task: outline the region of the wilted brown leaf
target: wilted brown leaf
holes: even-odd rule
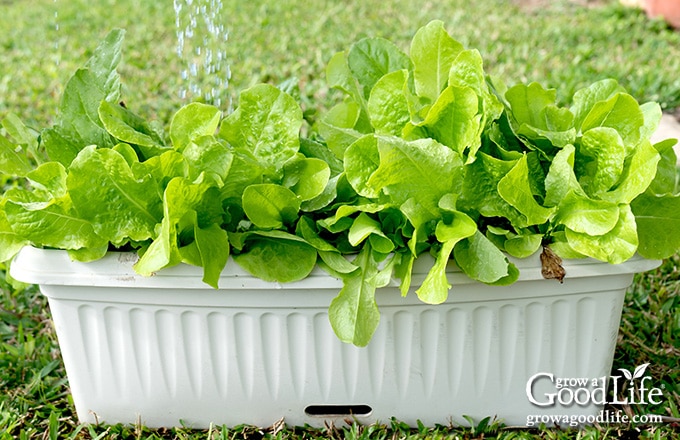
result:
[[[540,255],[542,266],[542,274],[545,279],[557,279],[561,283],[562,283],[566,273],[565,269],[562,266],[562,259],[547,246],[543,246],[543,251]]]

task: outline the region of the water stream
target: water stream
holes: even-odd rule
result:
[[[54,52],[55,64],[59,67],[61,57],[61,53],[59,40],[60,32],[59,33],[60,28],[58,10],[58,3],[57,5],[58,0],[53,0],[54,6],[54,28],[56,36],[54,46]]]
[[[176,53],[180,60],[180,70],[181,84],[177,94],[182,101],[199,100],[216,106],[227,112],[232,110],[229,86],[231,71],[228,63],[226,50],[229,34],[222,15],[223,7],[222,0],[173,0],[175,15],[175,28],[177,40]],[[54,10],[54,28],[56,36],[54,43],[54,57],[56,65],[60,65],[61,53],[59,13],[58,0],[53,0]]]
[[[231,102],[228,89],[231,73],[227,58],[226,47],[229,35],[225,25],[222,21],[222,0],[173,0],[175,13],[175,24],[177,40],[176,50],[182,66],[180,72],[182,85],[178,93],[180,100],[201,100],[226,110],[230,110]]]

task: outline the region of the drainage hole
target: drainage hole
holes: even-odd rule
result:
[[[367,405],[309,405],[304,410],[307,415],[312,416],[367,416],[372,412],[372,408]]]

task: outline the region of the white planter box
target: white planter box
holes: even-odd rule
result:
[[[201,283],[201,269],[182,265],[146,278],[133,273],[134,254],[113,254],[93,263],[72,262],[64,251],[25,248],[10,267],[15,278],[40,285],[41,292],[48,297],[78,417],[82,422],[133,423],[140,421],[150,427],[185,425],[207,427],[210,423],[232,425],[246,423],[267,427],[283,417],[288,425],[323,425],[325,420],[346,417],[350,411],[359,422],[389,421],[391,416],[410,424],[466,424],[463,414],[478,419],[495,415],[510,425],[525,425],[528,414],[593,415],[601,409],[599,405],[538,407],[527,400],[527,379],[542,371],[566,378],[602,378],[610,373],[624,295],[635,273],[657,267],[660,262],[637,259],[615,266],[583,259],[565,262],[565,284],[542,279],[538,257],[516,262],[522,274],[519,283],[503,288],[475,283],[453,269],[449,278],[453,286],[447,302],[433,307],[419,302],[414,293],[402,298],[396,285],[378,290],[377,300],[382,314],[381,323],[368,348],[358,348],[338,342],[329,325],[326,310],[342,284],[319,270],[303,281],[281,285],[256,280],[230,261],[222,276],[219,292]],[[413,285],[422,282],[428,267],[419,268],[416,262]],[[543,380],[537,395],[550,389]]]

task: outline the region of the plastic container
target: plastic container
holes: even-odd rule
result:
[[[231,261],[223,273],[218,291],[203,284],[199,268],[183,265],[143,278],[132,270],[135,254],[112,253],[93,263],[72,262],[65,251],[24,248],[12,264],[10,273],[18,280],[37,284],[48,298],[78,416],[81,422],[138,423],[153,427],[186,425],[201,428],[213,424],[269,426],[283,418],[287,425],[320,425],[349,418],[363,423],[388,422],[392,416],[409,424],[468,424],[463,415],[477,421],[492,415],[510,425],[525,426],[528,416],[542,414],[594,415],[602,408],[596,404],[540,407],[529,401],[528,392],[544,397],[553,385],[544,380],[533,389],[526,389],[529,378],[542,371],[563,378],[602,378],[610,374],[624,295],[635,273],[655,268],[660,262],[635,258],[618,266],[587,260],[567,261],[565,283],[542,279],[538,257],[516,261],[522,276],[513,286],[495,287],[473,282],[451,266],[450,281],[453,285],[447,302],[436,306],[422,304],[413,293],[402,298],[396,283],[377,292],[382,322],[368,347],[359,348],[339,342],[329,326],[326,309],[341,287],[341,282],[316,269],[308,279],[288,284],[267,283],[250,276]],[[423,281],[428,266],[418,260],[414,269],[413,286]]]

